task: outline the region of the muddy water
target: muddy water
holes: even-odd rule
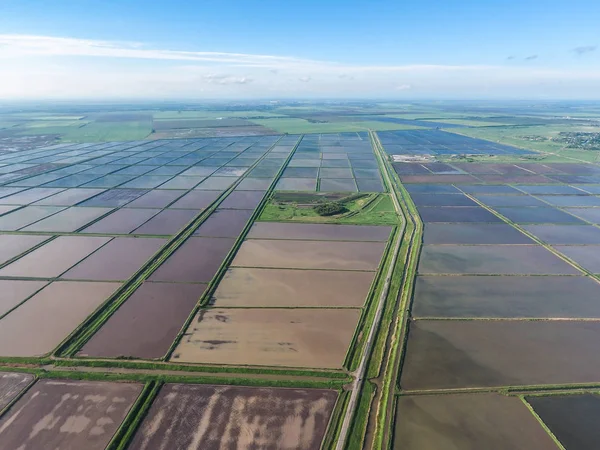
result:
[[[234,268],[228,270],[224,278],[214,294],[213,301],[218,306],[278,306],[283,307],[306,306],[348,306],[361,307],[366,300],[374,275],[370,272],[359,272],[303,270],[243,268]]]
[[[600,317],[600,284],[587,277],[545,276],[541,277],[529,276],[421,276],[417,278],[412,314],[416,317],[502,317],[509,318],[516,317],[543,318],[547,317],[562,318],[579,318]]]
[[[562,260],[541,246],[529,246],[517,245],[513,246],[493,245],[478,246],[452,245],[428,245],[423,247],[419,267],[419,274],[557,274],[580,274],[575,268]]]
[[[600,322],[554,321],[435,321],[419,320],[411,323],[406,355],[400,385],[405,389],[431,389],[543,384],[583,383],[600,381],[600,355],[597,350],[597,343],[600,338]]]
[[[189,209],[193,209],[197,210],[206,208],[215,200],[221,195],[222,191],[205,191],[195,190],[188,193],[171,205],[171,208]]]
[[[189,239],[170,256],[150,277],[150,281],[209,282],[217,271],[221,264],[236,240],[228,238],[215,238],[193,237]]]
[[[24,389],[33,381],[34,375],[22,373],[0,372],[0,412],[4,408]]]
[[[158,235],[174,235],[197,215],[200,213],[200,210],[193,209],[187,210],[176,210],[166,209],[161,212],[132,232],[135,234]]]
[[[257,449],[274,450],[319,450],[337,397],[337,392],[322,390],[262,388],[167,384],[162,389],[134,438],[129,448],[133,450],[151,450],[168,449],[191,450],[226,448],[245,450]]]
[[[144,263],[160,249],[167,241],[166,239],[150,238],[115,238],[105,246],[82,261],[65,273],[62,278],[69,279],[92,280],[100,281],[121,280],[127,280],[144,265]]]
[[[424,225],[424,244],[533,244],[534,242],[527,236],[508,224],[484,224],[462,223],[447,224],[433,223],[428,223]]]
[[[329,224],[311,224],[289,223],[263,222],[258,222],[251,228],[248,238],[257,239],[282,239],[315,240],[336,241],[334,240],[347,241],[388,241],[392,227],[382,226],[331,225]]]
[[[585,450],[597,448],[600,441],[600,429],[598,425],[598,418],[600,414],[600,399],[598,395],[587,394],[583,395],[556,396],[546,397],[526,397],[527,401],[531,404],[536,412],[565,448],[572,450]]]
[[[46,285],[47,281],[34,281],[12,280],[0,280],[0,316],[3,315],[31,295]]]
[[[237,238],[250,218],[253,212],[252,210],[232,210],[218,209],[212,213],[210,217],[194,232],[194,235],[208,237],[226,237]]]
[[[326,269],[376,271],[381,258],[386,245],[384,242],[348,242],[314,241],[272,240],[262,240],[253,239],[244,241],[231,266],[259,267],[268,268]]]
[[[2,448],[27,450],[50,449],[73,450],[104,450],[142,389],[141,384],[123,383],[40,380],[0,419],[0,441]]]
[[[52,278],[58,276],[73,265],[112,239],[108,237],[91,237],[61,236],[29,253],[0,270],[0,276]]]
[[[502,222],[502,220],[490,212],[479,206],[473,207],[432,207],[419,207],[418,210],[423,222],[472,222],[495,223]]]
[[[49,217],[23,228],[23,231],[52,232],[73,232],[111,211],[111,208],[81,207],[71,207]]]
[[[521,449],[536,450],[556,450],[556,445],[518,397],[504,397],[497,394],[459,394],[457,395],[425,396],[402,396],[398,398],[395,430],[394,449],[413,450],[431,449],[490,450]]]
[[[172,360],[178,362],[255,365],[269,365],[301,367],[341,368],[345,354],[352,338],[360,313],[358,309],[336,309],[332,310],[320,309],[230,309],[216,308],[201,311],[192,322],[181,342],[174,352]]]
[[[139,288],[132,295],[82,349],[80,354],[85,356],[106,357],[131,356],[150,359],[164,356],[182,326],[206,288],[205,284],[188,284],[156,283],[146,282]]]
[[[0,356],[40,356],[50,352],[65,338],[90,314],[121,285],[117,283],[73,282],[54,282],[0,320]]]
[[[49,238],[51,236],[36,236],[14,235],[0,235],[0,264],[1,264],[39,244]]]

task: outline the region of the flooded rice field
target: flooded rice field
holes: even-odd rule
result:
[[[30,385],[34,378],[32,374],[14,372],[0,372],[0,412],[11,403],[26,387]]]
[[[542,246],[524,245],[428,245],[423,246],[418,270],[420,274],[547,274],[551,275],[560,274],[574,275],[580,274],[578,270],[549,251]]]
[[[600,368],[600,356],[597,351],[597,343],[600,338],[600,321],[437,321],[417,320],[412,322],[400,384],[403,389],[445,389],[456,388],[577,383],[596,382]]]
[[[200,311],[194,319],[170,359],[175,362],[185,362],[233,365],[255,365],[334,368],[341,368],[347,350],[355,330],[361,310],[353,309],[234,309],[213,308]]]
[[[44,288],[20,306],[5,316],[0,321],[0,356],[41,356],[50,352],[57,346],[88,316],[106,300],[121,285],[117,283],[75,282],[54,282]]]
[[[319,449],[327,428],[337,396],[337,392],[325,390],[261,388],[180,384],[165,384],[134,437],[129,449],[141,450],[180,449],[194,450],[220,448],[286,450],[310,450]]]
[[[578,394],[574,395],[557,395],[545,397],[541,396],[532,396],[526,397],[527,401],[564,447],[570,450],[583,450],[595,448],[600,438],[600,431],[597,425],[597,419],[600,412],[600,397],[596,394]]]
[[[248,235],[248,239],[279,239],[302,240],[347,241],[388,241],[392,228],[383,226],[368,226],[346,225],[320,224],[296,223],[258,222],[253,225]]]
[[[386,246],[385,242],[345,242],[323,241],[273,240],[265,240],[251,239],[243,243],[232,263],[234,267],[290,268],[299,269],[327,269],[376,271]]]
[[[418,276],[414,296],[413,317],[419,317],[542,318],[600,318],[600,283],[588,277],[570,276]]]
[[[105,357],[131,357],[151,359],[160,358],[164,356],[183,325],[207,287],[203,284],[163,283],[146,282],[134,292],[93,337],[84,346],[80,352],[80,356]]]
[[[519,398],[485,393],[487,394],[466,394],[415,396],[400,396],[397,401],[393,448],[411,450],[431,449],[492,450],[515,449],[548,450],[556,449],[555,443],[528,410]]]
[[[353,272],[326,270],[263,269],[258,268],[233,268],[228,270],[213,296],[212,302],[218,306],[275,307],[295,307],[299,306],[320,307],[331,307],[346,306],[361,307],[367,298],[374,275],[369,272]]]
[[[88,449],[93,450],[104,450],[128,412],[141,390],[141,384],[75,381],[41,380],[35,383],[10,409],[0,420],[0,440],[3,448],[10,449],[35,450],[48,448],[70,450]]]

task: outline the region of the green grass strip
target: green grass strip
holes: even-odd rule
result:
[[[147,382],[144,386],[142,391],[131,408],[125,419],[107,446],[105,450],[123,450],[127,448],[137,429],[157,395],[163,383],[155,382]]]

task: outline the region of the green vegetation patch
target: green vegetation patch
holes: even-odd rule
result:
[[[345,196],[341,194],[297,193],[274,194],[270,199],[258,220],[263,221],[326,223],[375,225],[395,225],[399,223],[399,219],[394,209],[392,201],[386,193],[362,193]],[[332,209],[332,203],[342,208],[337,212]],[[326,211],[325,215],[319,213],[316,209]]]
[[[354,121],[350,118],[345,122],[332,122],[314,123],[304,119],[298,118],[273,118],[271,119],[252,119],[253,122],[281,133],[297,134],[306,133],[325,133],[348,132],[355,132],[366,131],[370,129],[383,131],[384,130],[395,130],[416,129],[421,128],[416,126],[374,121]]]

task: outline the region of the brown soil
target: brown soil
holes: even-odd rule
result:
[[[196,316],[173,354],[172,360],[176,362],[253,365],[334,368],[341,367],[360,315],[360,310],[348,309],[329,310],[287,309],[228,309],[217,308],[202,310]]]

